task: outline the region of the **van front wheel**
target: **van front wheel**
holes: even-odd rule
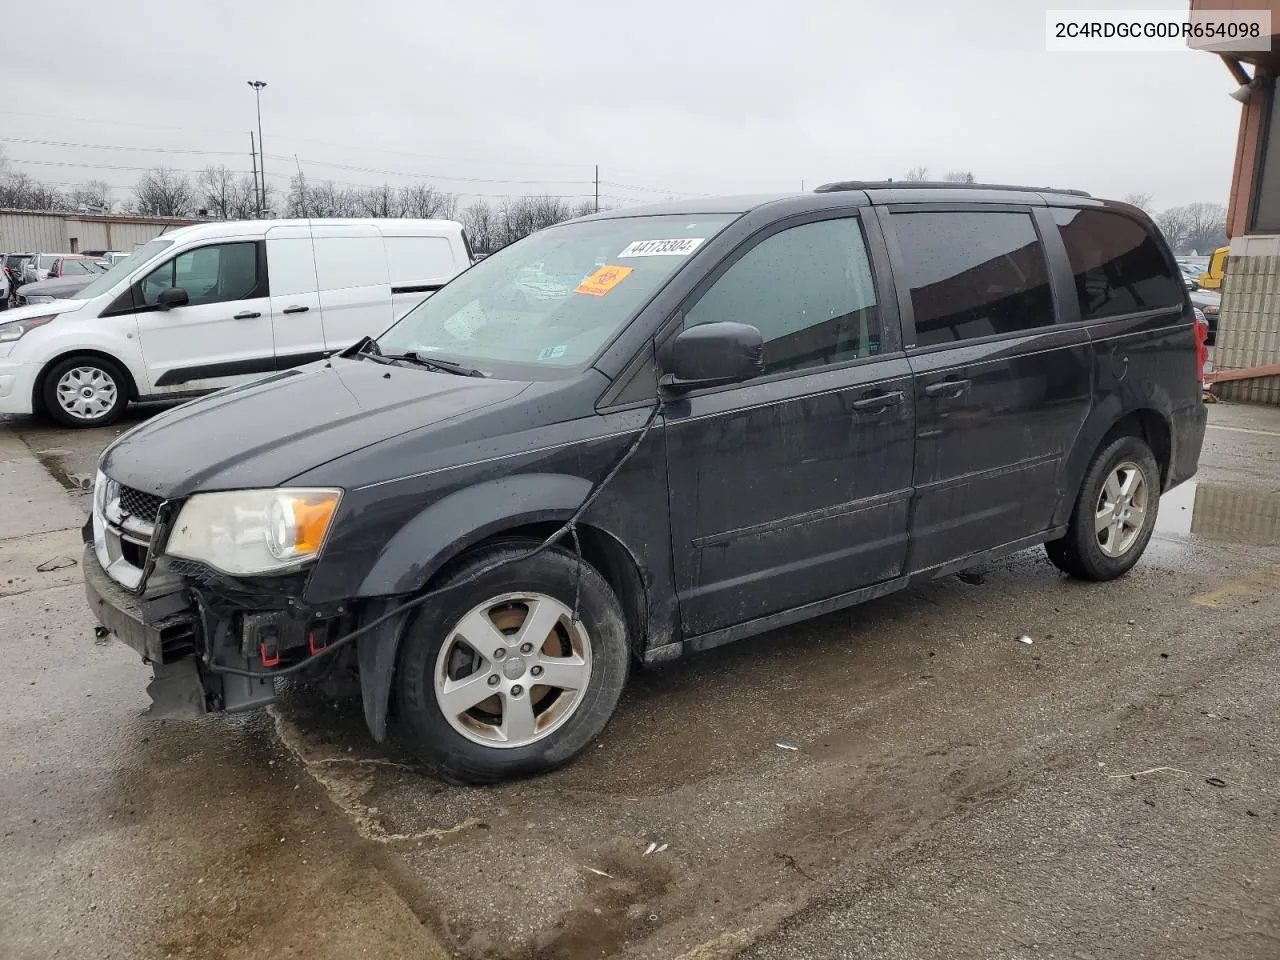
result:
[[[122,415],[129,399],[128,379],[116,363],[93,355],[66,358],[56,364],[46,373],[42,386],[42,397],[45,409],[60,424],[70,427],[97,427],[113,423]]]
[[[624,614],[610,586],[596,570],[556,547],[528,559],[523,558],[536,542],[505,543],[477,551],[444,582],[460,584],[421,608],[405,629],[397,671],[396,711],[413,749],[432,770],[454,782],[486,783],[548,771],[570,760],[601,732],[617,705],[629,669],[629,655]]]

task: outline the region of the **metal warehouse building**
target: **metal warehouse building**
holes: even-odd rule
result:
[[[198,222],[190,219],[80,214],[57,212],[0,209],[0,252],[28,252],[73,253],[98,250],[127,252],[168,230]]]

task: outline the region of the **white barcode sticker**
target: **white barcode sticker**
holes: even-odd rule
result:
[[[705,238],[681,238],[677,239],[649,240],[632,242],[618,254],[618,258],[638,257],[668,255],[685,256],[691,254],[700,245],[704,242]]]

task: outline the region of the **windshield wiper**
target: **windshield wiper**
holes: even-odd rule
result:
[[[428,356],[418,351],[410,351],[394,355],[389,359],[408,361],[432,370],[470,377],[487,377],[488,375],[482,371],[456,362]]]

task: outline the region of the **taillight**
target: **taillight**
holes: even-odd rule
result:
[[[1195,337],[1198,377],[1203,389],[1207,384],[1207,368],[1209,360],[1207,341],[1209,328],[1208,323],[1201,309],[1197,307],[1194,309],[1195,321]]]

